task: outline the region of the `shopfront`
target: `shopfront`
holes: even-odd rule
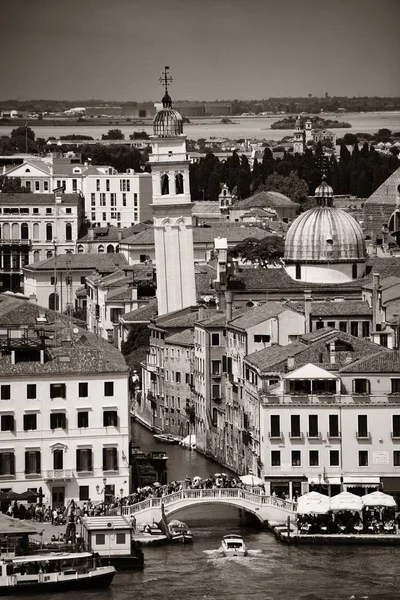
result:
[[[350,492],[356,495],[361,496],[371,493],[381,488],[381,478],[378,476],[343,476],[343,490]]]
[[[275,476],[271,477],[265,476],[264,481],[265,491],[266,495],[270,495],[289,500],[292,500],[302,495],[307,492],[307,477],[291,477],[285,476],[279,477]]]

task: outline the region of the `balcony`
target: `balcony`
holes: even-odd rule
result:
[[[317,432],[313,431],[314,432],[307,432],[307,438],[310,440],[322,440],[322,436],[321,432]]]
[[[270,432],[269,435],[269,439],[272,441],[283,441],[284,438],[283,433],[284,432]]]
[[[30,470],[24,472],[26,480],[27,479],[36,479],[41,478],[42,474],[41,475],[41,471],[36,471]]]
[[[49,470],[45,472],[44,479],[48,481],[70,481],[73,477],[73,470],[69,469],[70,470],[62,469],[57,469],[55,470]]]
[[[222,401],[222,397],[218,396],[214,396],[216,397],[212,397],[212,401],[218,403],[220,403]]]
[[[339,440],[340,440],[342,436],[341,437],[341,432],[337,431],[333,432],[328,432],[326,437],[328,438],[326,439]]]
[[[292,440],[297,440],[301,441],[304,440],[304,434],[301,432],[290,432],[289,434],[289,438]]]
[[[400,441],[400,431],[394,431],[396,432],[391,432],[391,439],[395,441]]]
[[[370,432],[362,431],[357,431],[356,434],[356,438],[359,440],[364,440],[368,441],[371,440],[371,434]]]

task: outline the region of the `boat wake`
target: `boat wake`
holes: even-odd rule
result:
[[[211,558],[218,558],[227,560],[231,560],[246,559],[262,555],[262,550],[258,549],[252,550],[247,550],[247,556],[236,556],[226,557],[223,553],[222,548],[218,548],[220,549],[203,550],[204,554]]]

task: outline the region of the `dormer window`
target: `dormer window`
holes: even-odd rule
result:
[[[73,170],[73,173],[79,174],[81,173],[81,169],[79,167],[75,167]]]

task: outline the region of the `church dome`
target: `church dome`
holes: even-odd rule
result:
[[[326,178],[327,177],[323,176],[321,184],[315,189],[315,197],[319,199],[320,200],[319,204],[322,206],[325,204],[331,204],[326,200],[333,198],[333,188],[326,183]]]
[[[350,214],[340,209],[329,206],[319,206],[300,215],[291,225],[286,235],[284,260],[286,264],[365,262],[365,249],[364,236],[360,226]]]
[[[184,134],[183,133],[183,120],[179,112],[172,108],[172,101],[167,92],[162,100],[164,107],[157,112],[153,120],[153,132],[155,136],[162,137],[172,137]]]

